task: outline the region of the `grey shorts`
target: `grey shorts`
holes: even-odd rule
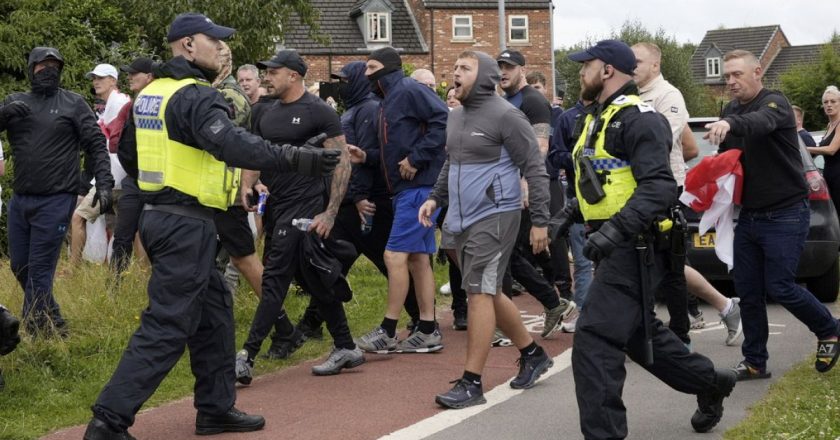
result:
[[[457,252],[462,274],[462,287],[468,293],[479,293],[494,294],[499,290],[515,244],[521,215],[519,210],[492,215],[483,219],[467,228],[463,233],[455,235],[455,248]]]

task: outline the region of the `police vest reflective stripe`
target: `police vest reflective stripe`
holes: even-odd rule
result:
[[[583,132],[575,144],[573,151],[574,163],[576,174],[575,186],[581,212],[585,220],[607,220],[613,215],[620,211],[634,192],[636,187],[636,182],[632,174],[629,162],[610,155],[605,149],[606,131],[610,124],[612,119],[621,109],[631,106],[638,106],[641,111],[653,111],[652,107],[646,104],[637,95],[622,95],[615,99],[600,115],[601,123],[597,124],[592,115],[587,115]],[[579,179],[581,175],[578,158],[582,156],[588,157],[597,173],[601,176],[605,197],[594,204],[588,204],[581,195],[579,185]],[[596,126],[599,131],[595,133]]]
[[[204,86],[210,85],[192,78],[179,80],[168,78],[155,80],[143,89],[134,102],[134,118],[136,129],[138,172],[138,186],[145,191],[160,191],[167,186],[197,198],[202,205],[225,210],[237,199],[239,181],[239,171],[216,159],[207,152],[173,140],[169,138],[165,116],[169,100],[178,90],[189,85],[198,84]]]

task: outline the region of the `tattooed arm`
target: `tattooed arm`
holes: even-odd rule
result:
[[[319,214],[313,219],[312,230],[322,237],[328,237],[333,227],[336,216],[347,189],[348,183],[351,173],[351,166],[347,146],[344,135],[341,135],[327,139],[323,144],[325,149],[336,149],[341,151],[341,155],[339,163],[336,167],[333,175],[331,181],[330,195],[328,205],[325,212]]]
[[[546,158],[548,151],[549,143],[549,139],[551,132],[549,123],[538,123],[532,125],[538,141],[538,145],[541,156],[544,160]]]

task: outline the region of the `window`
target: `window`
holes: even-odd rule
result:
[[[509,42],[526,42],[529,40],[528,29],[528,16],[517,16],[511,15],[508,20],[509,34]]]
[[[720,77],[721,73],[720,65],[720,61],[721,61],[719,57],[711,57],[706,59],[706,77]]]
[[[372,42],[386,42],[390,40],[390,32],[389,13],[375,12],[377,13],[367,13],[367,41]]]
[[[472,22],[472,15],[456,15],[452,17],[453,34],[452,32],[453,39],[473,39]]]

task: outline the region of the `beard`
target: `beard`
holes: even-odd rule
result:
[[[603,82],[598,78],[596,84],[588,84],[583,80],[581,80],[581,99],[589,101],[596,101],[603,89]]]

